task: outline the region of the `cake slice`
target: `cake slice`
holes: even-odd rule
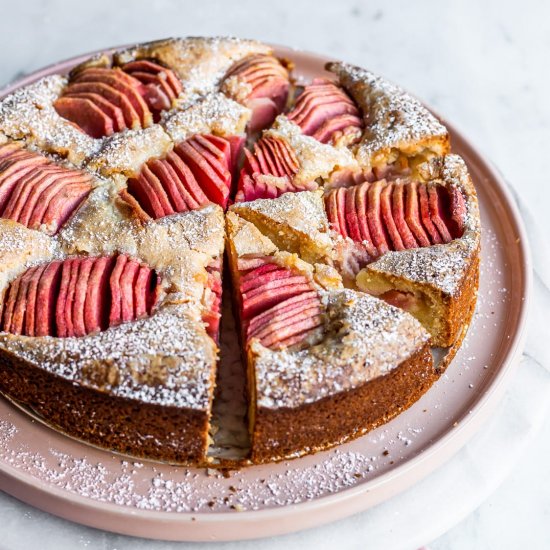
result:
[[[447,129],[416,99],[397,86],[374,74],[367,70],[341,62],[329,62],[325,68],[336,75],[340,83],[353,98],[361,110],[365,122],[365,126],[361,140],[354,148],[356,158],[364,171],[368,172],[374,169],[381,170],[390,165],[395,165],[401,168],[411,167],[432,157],[444,155],[450,152],[450,143]]]
[[[221,263],[224,239],[223,211],[214,205],[176,215],[146,225],[124,216],[105,187],[94,190],[88,201],[47,246],[42,241],[50,237],[3,219],[3,236],[0,242],[2,292],[0,346],[0,389],[33,409],[47,421],[70,434],[100,446],[128,454],[181,463],[206,464],[209,425],[217,365],[217,326],[212,317],[218,315],[219,300],[212,300],[212,293],[221,298],[221,274],[215,274]],[[15,256],[9,233],[20,248]],[[95,231],[99,222],[104,232]]]
[[[306,261],[326,263],[338,269],[347,286],[367,292],[408,311],[416,317],[432,335],[434,346],[448,347],[459,341],[468,326],[475,305],[479,273],[480,224],[476,194],[464,161],[456,155],[446,155],[418,165],[416,178],[402,178],[365,182],[347,187],[328,188],[324,191],[306,191],[299,193],[286,193],[276,199],[263,199],[233,204],[231,210],[252,223],[281,250],[297,253]]]
[[[280,460],[320,450],[358,436],[385,422],[409,406],[423,394],[437,378],[429,346],[429,335],[411,315],[378,299],[356,291],[343,289],[338,275],[327,266],[307,264],[294,254],[278,251],[276,246],[252,224],[231,211],[227,216],[229,260],[237,295],[248,374],[249,416],[251,440],[251,460],[256,463]]]
[[[446,155],[423,164],[418,167],[418,181],[420,185],[427,183],[428,197],[420,199],[419,210],[425,202],[426,217],[421,211],[416,213],[416,223],[426,236],[429,246],[420,247],[417,241],[413,247],[389,251],[364,267],[357,275],[356,282],[358,288],[383,299],[408,311],[416,317],[431,334],[434,345],[445,347],[455,344],[459,345],[469,324],[475,306],[479,278],[480,222],[478,205],[474,187],[463,160],[458,155]],[[445,189],[449,202],[446,208],[438,202],[438,195],[435,190],[439,187]],[[429,235],[427,220],[433,220],[432,231],[437,230],[441,240],[435,244]],[[448,227],[452,234],[444,235]],[[408,218],[406,225],[414,226]],[[445,216],[439,216],[444,211],[449,213]]]

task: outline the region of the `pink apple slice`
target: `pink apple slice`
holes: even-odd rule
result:
[[[40,277],[38,284],[36,297],[35,320],[35,335],[38,336],[54,335],[55,310],[56,300],[58,295],[62,263],[61,261],[54,261],[47,265]]]
[[[419,201],[421,222],[432,244],[440,244],[443,242],[437,229],[433,223],[431,218],[427,188],[425,184],[420,184],[417,189]]]
[[[185,199],[190,209],[198,208],[207,204],[210,202],[196,180],[192,172],[182,159],[175,152],[170,152],[167,156],[167,160],[170,164],[178,179],[186,190],[192,201],[187,198]]]
[[[134,292],[135,285],[140,265],[134,260],[129,260],[124,267],[123,271],[120,278],[121,308],[122,321],[125,322],[133,320],[135,315]]]
[[[84,307],[84,321],[86,333],[90,334],[98,332],[106,327],[108,311],[108,301],[107,289],[114,261],[109,257],[101,257],[95,259],[89,276]]]
[[[111,296],[111,304],[109,314],[109,326],[115,326],[122,323],[122,303],[121,276],[128,261],[128,257],[122,254],[117,256],[114,267],[111,273],[109,281],[109,285]]]
[[[125,64],[122,68],[124,71],[134,76],[138,72],[158,74],[162,78],[170,85],[175,97],[177,97],[183,90],[182,84],[173,71],[149,60],[137,60]]]
[[[150,290],[153,277],[152,271],[148,266],[140,265],[134,289],[135,317],[138,319],[147,315],[148,311],[147,302],[147,297]]]
[[[243,294],[248,293],[255,289],[273,281],[290,278],[294,276],[291,270],[285,269],[279,269],[266,272],[253,278],[249,278],[241,281],[240,289]]]
[[[380,205],[383,222],[391,240],[392,244],[392,249],[399,251],[405,248],[393,217],[392,208],[392,199],[393,185],[390,183],[383,188],[380,197]]]
[[[243,302],[242,315],[245,320],[250,318],[262,312],[283,300],[310,290],[312,286],[308,283],[303,283],[289,284],[277,287],[274,293],[274,287],[265,289],[261,289],[251,297],[243,295]]]
[[[419,199],[417,190],[418,186],[418,182],[409,182],[405,184],[406,197],[405,208],[405,218],[408,226],[415,238],[422,247],[430,246],[430,241],[427,234],[424,230],[420,220],[419,207]]]
[[[382,190],[385,185],[385,181],[377,181],[370,184],[368,188],[368,197],[367,220],[371,236],[376,247],[380,255],[384,254],[389,251],[389,247],[384,226],[382,222],[380,199],[380,197]]]
[[[126,123],[124,117],[123,111],[118,107],[97,93],[74,93],[69,97],[80,99],[85,99],[90,101],[106,115],[112,120],[114,132],[118,132],[126,129]]]
[[[137,129],[141,128],[141,119],[129,99],[122,93],[118,90],[107,84],[98,82],[84,82],[80,83],[76,82],[69,85],[63,97],[56,101],[54,106],[61,116],[64,116],[63,112],[59,112],[58,103],[62,100],[71,98],[78,99],[73,97],[83,93],[88,93],[97,94],[103,97],[115,106],[121,109],[123,114],[126,127],[132,129]],[[72,107],[67,103],[66,110],[68,119],[78,124],[78,121],[69,117],[73,116],[78,117],[77,107]],[[95,109],[100,109],[94,105]]]
[[[438,190],[439,185],[429,185],[427,188],[429,207],[429,214],[432,222],[437,229],[444,243],[449,243],[452,239],[449,229],[445,220],[449,218],[444,213],[444,206],[439,193]]]
[[[75,336],[75,333],[73,321],[73,308],[75,301],[76,288],[79,276],[80,269],[83,259],[79,258],[80,259],[74,259],[71,265],[71,269],[65,305],[65,314],[66,336],[70,337]]]
[[[138,116],[143,127],[149,126],[152,122],[152,115],[146,103],[138,91],[140,84],[139,80],[135,79],[119,69],[88,69],[80,72],[73,80],[74,83],[81,83],[104,84],[118,91],[128,99]],[[74,84],[70,84],[68,88],[73,89]]]
[[[418,244],[407,223],[405,217],[405,212],[404,185],[400,183],[395,183],[393,186],[392,201],[392,216],[396,227],[402,240],[403,245],[407,249],[417,248]]]
[[[84,318],[84,309],[86,298],[89,279],[95,259],[96,258],[83,258],[80,263],[79,270],[74,292],[74,298],[72,306],[72,319],[74,336],[80,337],[86,335],[86,328]]]
[[[67,302],[69,290],[72,268],[73,264],[77,260],[70,259],[63,261],[59,292],[56,304],[55,318],[56,328],[56,335],[60,337],[66,337],[70,335],[68,332],[66,317]]]
[[[66,96],[60,98],[55,102],[54,106],[59,115],[75,124],[85,133],[94,138],[99,138],[113,134],[115,131],[115,124],[111,118],[100,108],[94,104],[91,100],[80,97],[70,97]]]

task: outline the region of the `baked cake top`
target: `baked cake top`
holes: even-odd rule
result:
[[[213,394],[225,224],[237,259],[249,266],[260,261],[275,270],[288,270],[311,293],[312,331],[306,339],[278,350],[255,340],[250,347],[256,358],[259,398],[265,407],[294,406],[353,387],[384,374],[427,344],[428,333],[408,314],[373,297],[344,287],[339,274],[354,277],[364,266],[455,293],[466,266],[479,246],[479,214],[474,189],[462,159],[449,153],[449,139],[446,128],[416,100],[396,86],[363,69],[336,62],[327,66],[337,79],[316,79],[300,88],[291,77],[292,63],[277,58],[270,47],[255,41],[230,38],[177,38],[138,45],[110,54],[100,54],[74,68],[68,76],[50,75],[9,95],[0,102],[0,258],[0,279],[4,325],[0,345],[3,349],[63,377],[116,395],[162,404],[207,410]],[[77,331],[70,315],[62,313],[71,293],[85,311]],[[21,316],[22,307],[35,307],[37,293],[43,292],[51,312],[36,309],[37,319]],[[110,280],[111,304],[97,294]],[[225,218],[222,211],[235,200]]]

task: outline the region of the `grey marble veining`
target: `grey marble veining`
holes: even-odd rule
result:
[[[428,543],[463,517],[460,524],[431,544],[433,549],[545,548],[550,540],[550,483],[548,463],[550,456],[550,420],[538,409],[526,388],[537,387],[536,398],[550,400],[550,354],[548,350],[550,298],[550,265],[544,249],[550,233],[550,189],[548,163],[550,144],[550,72],[547,65],[550,46],[550,4],[544,0],[464,2],[349,1],[330,2],[286,0],[276,2],[204,0],[136,0],[73,2],[66,0],[28,0],[24,2],[3,2],[0,32],[4,55],[0,73],[0,85],[52,62],[102,47],[175,35],[231,34],[279,43],[340,58],[370,68],[405,86],[451,120],[498,166],[514,190],[528,230],[535,263],[533,311],[525,355],[518,377],[491,425],[479,435],[442,471],[436,472],[416,488],[415,499],[428,499],[444,508],[433,489],[459,479],[470,464],[471,453],[487,453],[499,467],[483,472],[477,487],[462,487],[465,498],[448,496],[452,514],[434,514],[432,527],[410,512],[416,500],[405,493],[399,503],[305,533],[252,545],[225,545],[212,548],[365,548],[378,529],[390,529],[386,548],[408,548]],[[84,528],[41,512],[0,494],[0,549],[53,548],[145,549],[190,548],[195,546],[141,541]],[[393,527],[409,521],[409,538]],[[482,502],[511,470],[511,475],[487,501]]]

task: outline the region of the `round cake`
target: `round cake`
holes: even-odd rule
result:
[[[238,466],[286,459],[325,449],[366,433],[408,408],[437,380],[463,340],[475,307],[479,276],[480,222],[475,190],[463,159],[452,153],[447,129],[419,102],[398,87],[364,69],[338,62],[327,63],[325,76],[305,82],[294,77],[292,61],[276,57],[271,47],[256,41],[231,38],[180,38],[153,42],[94,56],[65,75],[49,75],[5,97],[0,104],[0,391],[58,429],[97,446],[135,456],[190,465]],[[243,386],[246,390],[248,438],[239,459],[218,460],[209,451],[217,426],[211,414],[224,379],[216,372],[225,350],[220,343],[221,302],[232,304],[237,326],[225,339],[241,342]]]

